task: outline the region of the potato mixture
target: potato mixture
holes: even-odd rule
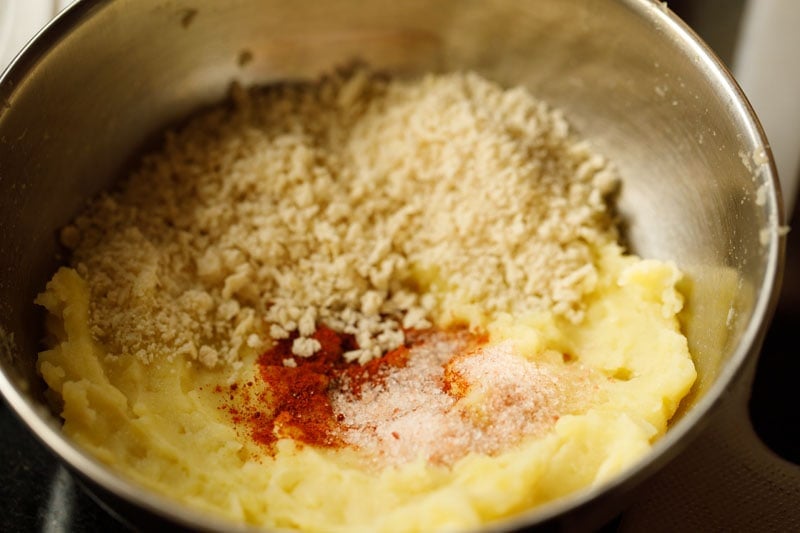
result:
[[[164,142],[117,189],[97,198],[60,235],[72,258],[54,276],[36,302],[47,309],[48,349],[40,353],[38,367],[63,418],[66,434],[124,476],[202,512],[256,525],[315,531],[421,531],[469,527],[506,517],[610,479],[643,456],[661,435],[696,375],[677,317],[683,302],[675,287],[681,273],[671,264],[626,255],[619,244],[607,200],[619,181],[611,165],[572,133],[564,117],[520,88],[505,89],[472,73],[451,73],[397,81],[357,67],[311,82],[248,89],[232,86],[230,99],[164,136]]]

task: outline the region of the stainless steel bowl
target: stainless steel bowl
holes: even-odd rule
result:
[[[158,131],[223,96],[231,80],[256,83],[312,77],[355,58],[402,76],[430,70],[472,69],[507,85],[521,84],[565,111],[577,130],[616,163],[625,181],[617,204],[631,249],[642,256],[673,259],[688,275],[683,323],[700,377],[667,434],[644,461],[615,481],[573,495],[504,522],[499,527],[542,526],[590,527],[604,521],[629,500],[632,488],[671,459],[705,423],[754,362],[776,296],[783,254],[779,190],[770,152],[753,112],[726,70],[697,37],[659,2],[647,0],[339,1],[334,2],[262,0],[82,0],[60,16],[28,46],[2,77],[0,120],[0,389],[15,412],[102,500],[136,524],[164,521],[194,529],[244,530],[242,526],[210,521],[125,481],[87,455],[60,433],[58,419],[46,409],[34,364],[42,332],[42,318],[31,302],[62,259],[55,235],[93,195],[110,186]]]

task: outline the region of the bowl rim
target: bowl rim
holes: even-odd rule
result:
[[[766,151],[768,163],[761,174],[767,193],[763,209],[769,222],[764,275],[752,313],[739,343],[710,387],[692,408],[657,441],[647,455],[622,474],[596,486],[587,488],[491,524],[501,529],[543,525],[571,511],[576,511],[599,498],[638,484],[663,466],[688,445],[689,441],[701,431],[710,414],[723,400],[728,389],[746,374],[746,361],[756,358],[767,327],[776,306],[782,278],[785,250],[784,213],[776,167],[765,133],[749,102],[727,67],[690,27],[658,0],[616,0],[636,13],[642,21],[660,28],[672,35],[684,50],[691,52],[717,92],[726,96],[733,105],[732,118],[745,127],[746,134]],[[204,514],[176,501],[168,500],[124,478],[81,449],[62,434],[55,416],[29,400],[25,391],[17,386],[0,366],[0,391],[13,412],[42,443],[74,472],[102,488],[155,515],[196,530],[212,531],[263,531],[255,526],[241,524]],[[0,100],[8,102],[20,83],[45,55],[76,28],[110,5],[115,0],[82,0],[74,3],[60,13],[32,38],[0,75]]]

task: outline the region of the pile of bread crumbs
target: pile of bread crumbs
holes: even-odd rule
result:
[[[404,343],[404,329],[467,322],[474,327],[503,313],[518,315],[546,309],[575,322],[582,318],[581,298],[594,289],[597,274],[591,251],[616,238],[604,199],[617,180],[604,159],[573,137],[564,118],[521,88],[507,90],[472,73],[430,75],[414,80],[392,80],[363,69],[351,69],[311,83],[284,84],[247,90],[233,85],[230,101],[200,115],[180,130],[167,133],[162,149],[145,157],[140,167],[114,192],[100,197],[62,233],[62,242],[72,250],[72,262],[91,289],[90,320],[93,334],[112,355],[132,354],[145,361],[182,355],[210,367],[237,362],[246,349],[259,350],[296,332],[293,353],[309,356],[319,347],[310,337],[319,323],[356,336],[359,347],[344,356],[362,363]]]

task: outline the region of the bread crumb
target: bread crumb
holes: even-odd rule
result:
[[[296,333],[292,353],[305,358],[320,348],[310,337],[320,323],[355,336],[359,345],[343,357],[363,363],[403,344],[403,329],[468,321],[473,328],[501,313],[522,314],[548,309],[575,323],[583,318],[583,297],[594,290],[597,277],[592,250],[617,238],[604,200],[619,180],[604,159],[572,135],[564,117],[520,88],[506,90],[472,73],[431,74],[415,80],[390,80],[361,68],[331,75],[313,83],[285,84],[253,89],[231,86],[230,101],[197,116],[181,130],[166,132],[162,149],[147,156],[118,191],[100,197],[60,235],[64,245],[73,249],[72,262],[91,287],[90,326],[94,335],[113,355],[132,354],[146,362],[176,354],[210,367],[238,362],[244,354]]]
[[[212,367],[216,365],[219,356],[218,352],[214,349],[208,346],[202,346],[198,353],[198,358],[202,364],[208,367]]]
[[[80,232],[76,226],[72,225],[67,225],[61,229],[59,236],[60,243],[67,249],[74,250],[80,243]]]
[[[320,349],[321,345],[319,341],[315,339],[306,337],[297,337],[292,344],[292,353],[297,356],[302,357],[309,357],[315,353],[316,351]]]

